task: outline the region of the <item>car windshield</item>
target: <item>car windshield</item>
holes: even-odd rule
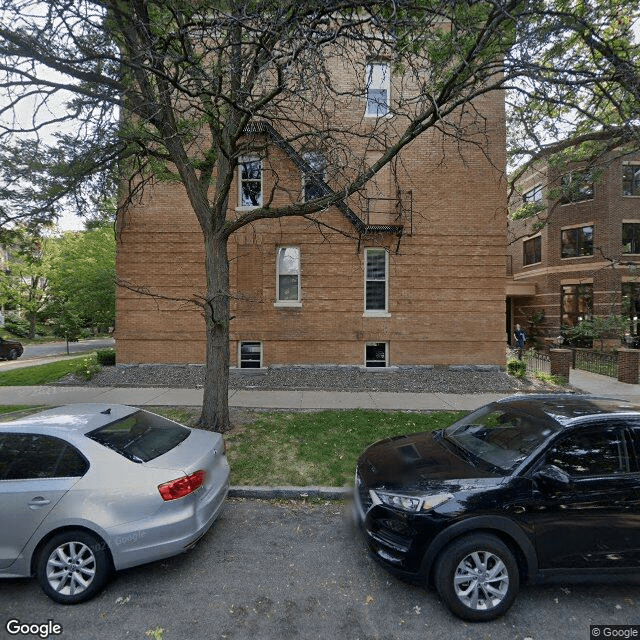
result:
[[[139,411],[122,419],[113,422],[88,433],[87,436],[97,442],[117,452],[123,456],[135,462],[146,462],[162,455],[174,448],[186,439],[190,433],[189,429],[157,415],[143,411]]]
[[[482,408],[459,421],[444,431],[445,438],[476,458],[504,472],[512,471],[552,434],[558,429],[557,425],[547,417],[515,412],[511,407],[494,405]]]

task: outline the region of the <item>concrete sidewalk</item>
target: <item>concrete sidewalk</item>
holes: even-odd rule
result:
[[[441,410],[470,410],[509,394],[499,393],[460,394],[430,393],[354,392],[303,390],[297,391],[229,390],[229,406],[236,408],[303,410],[338,409],[397,409],[418,411]],[[90,402],[128,404],[139,406],[201,406],[203,398],[203,389],[60,386],[23,386],[19,387],[0,387],[0,405],[54,405]]]
[[[350,392],[320,391],[313,390],[293,391],[233,390],[229,392],[230,407],[239,408],[301,410],[338,409],[353,409],[357,408],[419,411],[442,410],[472,410],[491,401],[510,395],[506,393],[488,393],[466,394],[436,393]],[[143,406],[198,406],[202,405],[203,389],[115,387],[25,386],[21,387],[0,387],[0,405],[56,405],[85,402],[97,402]],[[576,391],[597,395],[620,398],[640,403],[640,385],[623,384],[612,378],[573,369],[570,375],[570,385]]]

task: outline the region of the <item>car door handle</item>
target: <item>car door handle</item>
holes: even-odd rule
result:
[[[50,500],[43,497],[38,496],[31,499],[28,504],[29,508],[34,510],[50,504],[51,502]]]

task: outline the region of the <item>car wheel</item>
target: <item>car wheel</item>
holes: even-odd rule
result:
[[[87,532],[77,530],[63,532],[53,537],[42,549],[39,555],[37,570],[38,579],[45,594],[57,602],[65,604],[73,604],[85,601],[96,595],[105,584],[111,572],[111,560],[104,543],[97,537]]]
[[[13,360],[17,359],[18,355],[18,353],[16,349],[12,349],[9,351],[8,358],[9,360]]]
[[[436,564],[434,579],[438,592],[450,610],[460,618],[471,621],[484,621],[494,619],[504,614],[512,604],[519,589],[519,570],[513,553],[501,540],[489,534],[473,534],[456,540],[442,551]]]

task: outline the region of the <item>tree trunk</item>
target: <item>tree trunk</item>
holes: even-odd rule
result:
[[[230,321],[229,290],[229,270],[226,239],[210,233],[205,238],[205,258],[207,278],[207,291],[203,309],[204,309],[207,344],[206,362],[203,405],[199,423],[199,427],[221,432],[229,431],[230,426],[228,400],[229,359],[229,325]]]
[[[36,325],[37,317],[36,312],[28,312],[29,328],[29,339],[35,339],[36,335]]]

